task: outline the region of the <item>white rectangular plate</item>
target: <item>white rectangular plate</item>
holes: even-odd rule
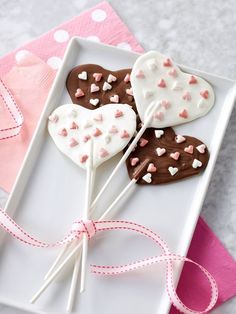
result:
[[[55,107],[71,102],[65,86],[65,81],[70,70],[78,64],[95,63],[108,69],[115,70],[132,66],[138,54],[103,45],[78,38],[74,38],[68,46],[62,66],[57,75],[36,132],[6,208],[7,212],[14,215],[17,222],[34,235],[51,242],[62,238],[69,229],[73,221],[81,215],[84,196],[85,172],[60,153],[49,136],[46,128],[48,116]],[[184,134],[197,137],[207,144],[211,155],[207,168],[203,174],[179,182],[158,186],[136,186],[132,195],[121,204],[114,218],[134,221],[150,228],[166,240],[172,252],[185,255],[188,249],[207,189],[221,143],[233,106],[235,93],[234,82],[229,80],[188,68],[182,67],[185,71],[202,76],[213,85],[216,95],[215,107],[204,117],[187,124],[174,128],[178,134]],[[35,249],[22,244],[1,233],[2,239],[0,259],[0,302],[27,310],[34,313],[64,313],[72,273],[68,271],[53,284],[34,306],[27,302],[42,283],[42,279],[57,254],[58,250]],[[157,265],[144,270],[116,277],[101,277],[89,274],[85,293],[77,296],[76,313],[93,314],[128,314],[133,313],[140,314],[147,313],[163,314],[168,313],[170,304],[165,289],[164,265]],[[89,261],[100,264],[119,264],[160,253],[151,242],[132,234],[112,232],[101,236],[91,242],[89,253]],[[98,206],[98,210],[102,211],[129,181],[126,169],[122,168]],[[99,168],[95,194],[96,193],[120,157],[120,154]],[[181,269],[181,264],[176,271],[177,279]]]

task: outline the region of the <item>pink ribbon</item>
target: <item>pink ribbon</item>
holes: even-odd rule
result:
[[[23,124],[23,116],[12,95],[2,80],[0,78],[0,96],[2,99],[13,121],[13,125],[7,128],[1,128],[0,131],[0,140],[3,140],[11,138],[17,136],[20,132],[21,128]]]
[[[12,218],[8,216],[6,212],[0,209],[0,226],[7,232],[17,239],[26,244],[36,247],[46,248],[64,245],[71,242],[76,239],[81,239],[84,232],[90,240],[97,232],[115,230],[122,230],[135,232],[144,236],[151,240],[162,249],[163,254],[157,256],[149,257],[145,259],[133,262],[129,264],[117,266],[111,266],[91,265],[91,272],[96,274],[105,275],[119,275],[123,273],[132,271],[162,262],[166,262],[166,290],[173,305],[181,312],[187,314],[201,314],[209,312],[215,306],[218,296],[217,284],[212,276],[206,269],[197,263],[185,257],[171,253],[165,241],[160,238],[160,236],[151,230],[143,226],[133,222],[123,221],[76,221],[74,222],[70,231],[62,240],[53,244],[49,244],[38,240],[29,234],[18,225],[16,223]],[[190,262],[200,269],[206,277],[209,282],[211,293],[210,301],[207,307],[203,310],[199,311],[190,309],[182,302],[178,296],[174,285],[173,274],[174,271],[173,266],[174,261]]]

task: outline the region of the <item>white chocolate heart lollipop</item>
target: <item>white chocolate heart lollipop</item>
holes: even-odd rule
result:
[[[173,126],[191,121],[205,115],[213,106],[215,97],[213,89],[209,83],[203,79],[195,75],[189,74],[184,72],[168,58],[156,51],[151,51],[137,58],[131,73],[131,83],[136,104],[141,120],[145,121],[146,110],[152,101],[161,104],[155,113],[149,127],[160,128]]]
[[[89,141],[93,139],[93,167],[95,168],[108,159],[112,157],[122,150],[128,143],[132,137],[136,129],[136,114],[130,106],[125,104],[110,104],[94,110],[89,110],[81,106],[70,104],[66,104],[55,109],[49,118],[48,130],[57,147],[62,152],[80,167],[86,169],[86,164],[89,157]]]

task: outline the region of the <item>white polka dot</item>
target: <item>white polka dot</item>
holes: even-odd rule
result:
[[[54,34],[54,38],[56,42],[60,43],[65,42],[69,39],[69,35],[67,31],[63,30],[57,30]]]
[[[88,36],[87,38],[88,40],[96,42],[100,42],[100,41],[99,37],[95,36]]]
[[[51,57],[47,60],[47,64],[52,68],[56,70],[57,69],[60,67],[62,61],[61,58],[57,57]]]
[[[107,15],[105,11],[100,9],[97,9],[93,11],[91,15],[93,21],[97,22],[101,22],[105,20],[107,16]]]
[[[121,48],[127,50],[131,50],[132,49],[130,45],[131,44],[129,44],[126,42],[122,42],[116,45],[118,46],[116,47]]]
[[[20,50],[16,53],[15,57],[16,61],[18,64],[22,62],[23,60],[24,62],[25,56],[26,58],[29,54],[29,51],[25,50]]]

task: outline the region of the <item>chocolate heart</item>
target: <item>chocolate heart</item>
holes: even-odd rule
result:
[[[72,101],[74,104],[78,104],[88,109],[94,109],[101,106],[112,103],[120,103],[127,104],[131,105],[133,109],[137,112],[133,96],[132,95],[132,90],[129,78],[130,72],[131,74],[131,69],[123,69],[116,71],[112,71],[105,69],[99,65],[93,64],[85,64],[76,67],[70,72],[67,78],[66,85]]]
[[[197,174],[204,170],[207,165],[209,158],[209,153],[205,145],[199,140],[193,137],[187,136],[176,135],[172,128],[166,128],[162,130],[158,130],[153,128],[149,128],[144,133],[136,148],[130,155],[126,162],[128,172],[130,179],[137,175],[137,169],[142,162],[144,162],[147,158],[151,159],[149,163],[142,173],[137,176],[141,179],[136,183],[141,184],[153,184],[153,185],[177,181]]]

